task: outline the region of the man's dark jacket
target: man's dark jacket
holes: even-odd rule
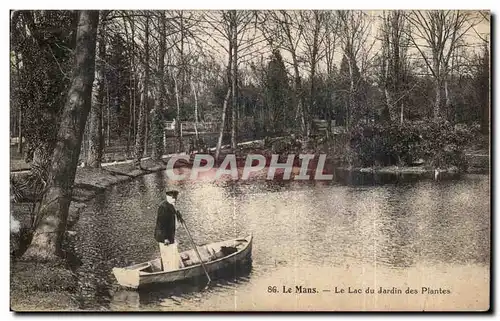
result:
[[[157,221],[155,231],[155,238],[157,242],[163,243],[165,239],[168,239],[170,243],[174,243],[175,232],[176,224],[176,210],[174,206],[166,201],[165,201],[160,204],[158,210],[157,217]]]

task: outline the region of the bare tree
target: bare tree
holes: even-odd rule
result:
[[[130,69],[129,84],[129,121],[126,151],[128,157],[130,150],[130,145],[132,141],[136,136],[136,97],[137,81],[136,77],[135,54],[135,26],[134,17],[125,13],[123,15],[123,27],[128,45],[129,50],[128,51]],[[128,30],[128,25],[130,25],[130,37]]]
[[[325,58],[327,78],[327,83],[330,88],[328,95],[329,98],[332,103],[336,99],[335,90],[333,87],[335,80],[334,76],[335,66],[335,56],[337,47],[339,31],[339,20],[334,12],[327,12],[326,14],[324,47],[325,45]],[[326,117],[328,122],[328,133],[332,132],[332,122],[334,117],[334,113],[333,106],[330,106],[326,113]]]
[[[95,168],[100,168],[103,154],[104,141],[102,123],[102,114],[105,92],[104,94],[106,55],[106,25],[103,21],[99,27],[98,36],[98,53],[96,81],[96,88],[94,91],[94,97],[90,113],[89,126],[89,138],[88,143],[87,166]],[[105,20],[108,13],[107,11],[101,11],[101,21]]]
[[[160,160],[163,154],[163,130],[164,132],[163,119],[161,116],[166,105],[165,71],[166,40],[166,19],[165,12],[161,12],[158,17],[159,31],[159,40],[157,80],[158,79],[157,85],[158,89],[157,88],[158,97],[156,97],[154,109],[154,115],[152,121],[152,138],[153,142],[152,157],[155,160]]]
[[[346,113],[346,126],[349,127],[351,123],[355,118],[354,113],[358,112],[361,107],[358,98],[358,90],[362,79],[360,71],[360,65],[362,65],[362,59],[363,49],[368,39],[370,25],[367,20],[364,12],[358,11],[339,11],[337,14],[339,21],[339,36],[343,52],[342,54],[347,64],[348,70],[348,82],[349,84],[347,92]]]
[[[460,41],[469,30],[478,23],[469,12],[447,10],[433,11],[413,11],[407,15],[408,21],[412,27],[412,33],[408,33],[412,43],[421,55],[434,80],[435,87],[434,116],[435,119],[441,117],[441,94],[450,70],[450,59],[455,49],[458,45]],[[449,91],[446,89],[445,94],[446,103],[448,106],[450,102],[449,95]]]
[[[491,13],[488,11],[478,11],[478,18],[479,22],[476,24],[478,24],[484,21],[485,22],[489,24],[491,20]],[[472,28],[476,35],[483,43],[488,44],[489,44],[490,33],[479,33],[476,28],[477,25],[473,25]]]
[[[332,75],[334,71],[335,61],[336,46],[338,41],[339,25],[339,21],[334,13],[335,12],[326,12],[325,23],[325,37],[324,41],[325,45],[325,55],[326,71],[328,76]]]
[[[177,139],[177,150],[180,151],[184,149],[182,135],[181,110],[185,107],[187,100],[188,92],[191,87],[191,78],[190,73],[192,73],[194,57],[202,51],[198,46],[197,41],[197,30],[198,16],[196,12],[186,11],[171,11],[167,19],[167,28],[169,32],[167,36],[168,45],[167,48],[167,55],[170,62],[170,71],[171,89],[175,95],[176,113],[176,123],[175,131]]]
[[[404,110],[404,95],[405,71],[408,59],[408,51],[409,41],[408,36],[409,32],[406,25],[406,19],[404,13],[396,10],[382,13],[381,34],[382,49],[381,62],[381,78],[389,116],[391,121],[395,121],[399,118],[402,122]]]
[[[232,77],[235,75],[232,71],[233,66],[234,66],[232,62],[234,57],[233,52],[233,39],[232,32],[234,31],[228,12],[222,12],[221,14],[228,23],[219,27],[216,23],[215,17],[211,16],[206,17],[208,24],[218,30],[220,36],[224,37],[227,41],[228,49],[224,48],[228,54],[228,62],[226,70],[227,76],[227,86],[228,88],[223,103],[221,122],[218,139],[216,147],[215,156],[216,161],[218,161],[220,153],[222,147],[222,143],[226,121],[227,106],[232,90]]]
[[[177,14],[177,20],[178,28],[179,32],[174,45],[177,51],[178,57],[177,67],[177,71],[174,76],[176,102],[177,108],[176,126],[177,144],[177,149],[179,152],[183,149],[181,116],[180,113],[181,108],[180,105],[184,100],[185,85],[186,69],[186,63],[187,61],[185,52],[186,38],[186,29],[184,15],[184,11],[179,11]],[[180,80],[180,86],[178,85]]]
[[[231,91],[231,87],[228,87],[223,103],[222,114],[221,126],[219,130],[219,134],[215,153],[215,159],[218,161],[221,149],[223,136],[223,131],[225,123],[226,113],[228,103]]]
[[[232,67],[231,86],[232,98],[231,131],[231,147],[234,151],[236,148],[236,140],[237,120],[238,86],[238,23],[239,25],[237,10],[233,10],[229,12],[229,21],[231,29],[231,37],[233,56],[232,61],[233,65]]]
[[[149,93],[149,77],[150,73],[149,58],[150,18],[149,13],[146,13],[144,28],[144,74],[142,86],[141,98],[138,123],[138,129],[137,127],[134,155],[135,153],[134,166],[141,168],[141,159],[144,155],[145,149],[144,147],[146,130],[148,115]]]
[[[23,120],[22,122],[23,116],[23,108],[22,104],[18,104],[18,115],[17,119],[18,137],[18,148],[17,150],[18,154],[22,156],[23,152]],[[19,82],[20,76],[20,68],[19,63],[20,61],[18,53],[16,51],[15,56],[15,62],[16,76]]]
[[[227,71],[228,77],[228,84],[231,88],[232,105],[231,108],[231,147],[236,149],[238,127],[237,129],[238,101],[238,67],[240,62],[245,58],[253,54],[253,47],[261,41],[256,35],[252,22],[256,22],[256,14],[254,11],[240,10],[230,10],[232,11],[211,12],[204,15],[204,20],[212,32],[206,35],[229,55]]]
[[[316,94],[315,90],[316,80],[316,75],[319,61],[325,57],[326,49],[324,45],[326,34],[327,13],[323,11],[314,10],[300,11],[301,21],[305,22],[307,21],[310,23],[304,25],[304,37],[303,35],[305,50],[305,54],[309,67],[309,80],[310,84],[308,108],[305,108],[307,135],[310,135],[310,127],[312,123],[312,112],[314,109],[315,98]]]
[[[194,125],[196,140],[197,143],[199,139],[198,128],[198,95],[197,91],[198,91],[197,87],[193,79],[193,77],[191,74],[191,83],[192,91],[194,99],[194,117],[195,123]]]

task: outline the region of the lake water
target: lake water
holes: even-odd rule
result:
[[[467,175],[459,180],[442,182],[426,181],[405,184],[376,186],[349,186],[328,182],[277,182],[273,181],[235,182],[169,182],[164,171],[145,176],[126,184],[116,186],[92,201],[82,214],[75,228],[77,233],[77,253],[83,262],[77,271],[80,287],[76,298],[83,309],[102,310],[354,310],[415,309],[419,310],[466,309],[479,310],[489,308],[490,227],[490,200],[489,177],[485,175]],[[199,287],[186,285],[139,292],[119,288],[110,270],[158,257],[158,246],[153,237],[157,208],[167,187],[181,191],[177,206],[182,213],[196,242],[200,244],[254,234],[252,271],[237,277],[215,281],[206,291],[199,291]],[[316,294],[287,294],[282,290],[302,286],[316,289]],[[185,232],[179,227],[178,236],[181,251],[190,247]],[[376,294],[380,287],[401,289],[403,294]],[[418,290],[418,294],[405,294],[407,288]],[[450,294],[428,294],[439,289]],[[375,290],[375,294],[365,293],[368,287]],[[274,285],[279,293],[273,293]],[[347,293],[359,290],[363,293]],[[428,292],[422,294],[423,286]]]

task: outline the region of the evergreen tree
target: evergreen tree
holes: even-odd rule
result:
[[[291,91],[285,66],[279,50],[274,50],[267,68],[267,74],[266,99],[268,107],[270,127],[279,132],[283,132],[286,128],[290,128],[290,122],[292,118],[293,109],[290,109],[291,103]]]
[[[130,86],[130,67],[128,63],[129,59],[125,47],[125,41],[121,34],[115,34],[112,38],[109,47],[109,55],[106,57],[109,62],[109,68],[107,68],[107,73],[106,80],[108,87],[107,93],[109,101],[110,115],[109,123],[106,115],[105,120],[105,124],[109,125],[111,133],[115,134],[117,139],[128,133],[129,115],[129,100],[130,100],[128,87]],[[106,127],[106,132],[109,130]]]

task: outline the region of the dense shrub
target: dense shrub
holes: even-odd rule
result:
[[[388,166],[392,165],[409,166],[422,159],[426,165],[438,168],[444,168],[455,166],[463,170],[466,166],[464,154],[464,149],[473,138],[477,130],[473,128],[462,126],[454,126],[448,122],[442,121],[433,122],[417,122],[402,124],[365,124],[354,127],[350,130],[349,151],[344,159],[353,166]]]

